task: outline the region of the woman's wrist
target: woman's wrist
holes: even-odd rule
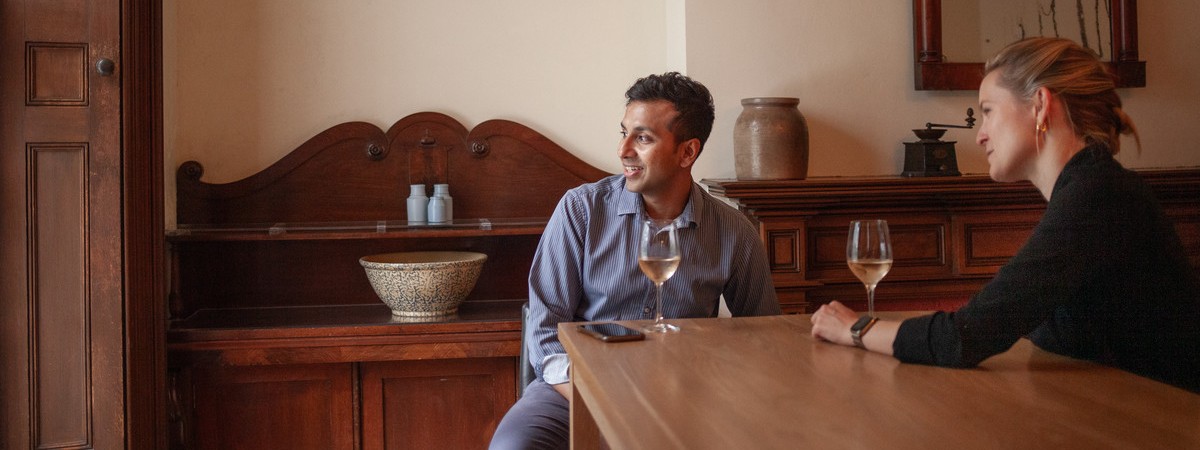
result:
[[[876,321],[871,328],[870,333],[861,336],[864,348],[874,352],[889,355],[894,355],[893,344],[897,334],[901,322],[897,321],[880,319]]]
[[[851,341],[852,345],[861,348],[866,348],[862,340],[878,321],[878,318],[868,315],[862,315],[855,323],[851,325],[850,330]]]

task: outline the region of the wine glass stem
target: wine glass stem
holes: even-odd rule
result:
[[[868,300],[868,315],[874,316],[874,286],[867,286]]]
[[[656,317],[655,324],[658,325],[663,322],[663,313],[662,309],[663,307],[662,302],[661,283],[656,283]]]

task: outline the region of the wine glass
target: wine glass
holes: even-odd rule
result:
[[[655,285],[656,293],[656,318],[654,324],[643,328],[644,333],[662,333],[675,332],[680,329],[676,326],[663,322],[662,284],[674,275],[679,265],[681,258],[678,242],[677,230],[673,222],[661,223],[648,219],[643,222],[639,246],[638,261],[640,269]]]
[[[847,262],[850,269],[858,279],[862,281],[866,288],[868,296],[868,314],[874,317],[874,291],[878,283],[889,271],[893,262],[892,248],[886,220],[854,220],[850,224],[847,246]]]

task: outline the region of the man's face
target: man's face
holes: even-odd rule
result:
[[[673,104],[664,100],[646,102],[636,101],[630,103],[621,122],[621,137],[618,152],[623,168],[627,190],[647,196],[652,196],[664,191],[681,177],[685,177],[690,182],[690,160],[684,157],[685,153],[669,126],[678,113]]]

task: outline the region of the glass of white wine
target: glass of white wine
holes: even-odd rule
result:
[[[662,333],[675,332],[679,330],[678,326],[664,323],[663,316],[662,284],[674,275],[680,263],[681,257],[678,242],[677,230],[674,223],[663,223],[652,220],[645,220],[642,225],[638,258],[639,266],[643,273],[654,283],[656,291],[656,316],[655,323],[644,328],[643,331],[649,333]]]
[[[874,291],[880,280],[889,272],[893,262],[892,247],[886,220],[854,220],[850,224],[847,246],[847,262],[850,269],[854,274],[866,287],[868,298],[868,314],[874,317]]]

